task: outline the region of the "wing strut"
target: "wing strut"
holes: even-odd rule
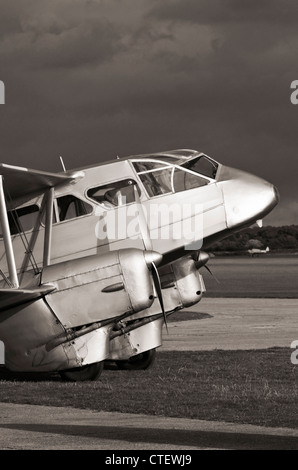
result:
[[[46,206],[45,232],[44,243],[43,267],[51,265],[50,264],[51,258],[51,250],[52,230],[53,208],[54,193],[54,189],[50,188],[47,195]]]
[[[3,177],[4,176],[0,175],[0,218],[2,226],[3,235],[4,243],[6,254],[8,268],[10,281],[13,288],[18,288],[19,286],[15,261],[11,237],[6,205],[3,187]]]

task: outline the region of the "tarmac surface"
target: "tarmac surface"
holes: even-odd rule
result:
[[[0,450],[107,450],[111,451],[124,450],[164,450],[239,449],[298,449],[298,429],[276,428],[267,428],[257,426],[179,418],[171,418],[120,413],[94,412],[89,410],[0,403]],[[189,310],[201,313],[200,320],[168,322],[169,334],[164,333],[162,350],[261,349],[276,346],[290,347],[292,341],[298,340],[298,299],[213,299],[204,298],[199,304]]]
[[[195,320],[172,322],[168,323],[169,335],[163,328],[163,344],[160,350],[172,350],[187,351],[223,349],[228,350],[262,349],[276,346],[281,347],[289,347],[294,340],[298,340],[298,299],[232,298],[203,298],[200,303],[186,310],[188,311],[199,312],[201,320]],[[185,311],[183,309],[180,314],[182,320]]]
[[[298,430],[283,428],[267,428],[250,425],[241,425],[228,423],[179,418],[168,418],[153,416],[120,413],[98,412],[68,408],[61,408],[32,405],[20,405],[0,403],[1,424],[0,429],[0,450],[107,450],[111,451],[128,450],[136,451],[147,450],[185,451],[192,450],[253,449],[298,449]]]

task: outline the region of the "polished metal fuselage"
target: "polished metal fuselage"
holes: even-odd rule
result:
[[[215,179],[203,186],[176,193],[162,194],[156,197],[149,197],[141,180],[132,163],[130,158],[82,169],[84,176],[73,184],[61,185],[54,188],[54,198],[71,195],[88,204],[91,209],[89,213],[53,224],[49,254],[49,266],[43,266],[46,231],[43,218],[25,235],[29,245],[26,249],[20,234],[12,235],[12,244],[21,287],[43,284],[52,284],[56,289],[37,301],[22,306],[18,305],[0,313],[0,337],[8,346],[9,366],[15,370],[58,370],[82,365],[107,359],[127,359],[132,355],[160,346],[163,321],[159,315],[160,308],[143,255],[146,245],[139,218],[147,214],[146,221],[152,250],[162,255],[160,274],[166,312],[171,312],[193,304],[200,300],[205,289],[203,281],[192,254],[217,239],[223,238],[233,231],[250,225],[270,212],[279,199],[276,189],[264,180],[244,172],[219,165]],[[141,208],[134,202],[108,209],[88,196],[88,190],[95,187],[129,179],[139,186]],[[128,333],[111,335],[112,323],[104,323],[109,319],[119,317],[119,332],[122,327],[122,316],[134,325]],[[21,198],[14,204],[18,208],[33,204],[43,207],[43,194],[30,198]],[[9,272],[6,263],[4,241],[0,240],[1,269],[5,275]],[[29,261],[31,250],[40,270],[38,274],[33,273]]]
[[[147,218],[153,249],[163,255],[173,253],[172,260],[181,257],[182,249],[186,255],[190,244],[196,248],[194,242],[202,241],[204,245],[217,236],[224,239],[231,231],[241,229],[264,217],[276,205],[278,198],[275,188],[269,183],[248,173],[220,165],[216,179],[208,185],[173,194],[166,194],[153,198],[149,198],[129,159],[109,163],[84,169],[84,177],[75,184],[55,188],[55,197],[72,195],[88,203],[93,208],[90,214],[53,224],[51,251],[51,264],[96,254],[101,254],[124,248],[135,248],[144,249],[144,244],[140,233],[138,221],[139,216],[132,203],[122,207],[117,207],[108,210],[87,196],[88,189],[121,180],[132,179],[137,183],[141,191],[141,203],[147,214],[152,216]],[[45,230],[42,222],[38,227],[26,233],[27,239],[33,243],[31,247],[38,265],[42,267]],[[24,246],[20,235],[13,235],[12,239],[17,268],[20,273],[24,262]],[[98,229],[110,221],[117,223],[123,222],[127,216],[127,230],[112,230],[108,230],[105,237],[98,237]],[[187,232],[187,224],[185,224],[180,238],[175,237],[175,226],[179,228],[186,219],[191,220],[191,231],[195,227],[199,228],[197,239],[191,238]],[[16,207],[33,204],[42,205],[43,195],[25,201],[21,199],[16,202]],[[1,271],[7,272],[3,240],[0,240]],[[161,219],[164,212],[158,210],[166,206],[169,208],[170,221]],[[180,207],[189,207],[190,211],[180,211],[175,218],[175,208]],[[130,237],[129,228],[133,226],[135,229]],[[168,229],[165,233],[163,227]]]

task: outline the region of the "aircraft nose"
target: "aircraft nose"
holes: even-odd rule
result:
[[[279,201],[279,194],[276,187],[263,179],[248,173],[228,167],[224,167],[219,175],[218,181],[218,185],[222,187],[228,228],[232,228],[244,225],[249,225],[266,216],[276,206]]]
[[[276,186],[273,186],[274,190],[275,197],[276,203],[277,204],[279,203],[280,199],[280,195],[278,190]]]

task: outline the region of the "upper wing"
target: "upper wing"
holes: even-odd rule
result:
[[[9,164],[0,163],[0,175],[2,175],[4,180],[4,187],[8,193],[9,196],[13,199],[28,195],[40,194],[49,188],[54,187],[60,184],[73,182],[83,177],[84,173],[80,171],[60,173],[53,173],[30,169],[22,167],[7,165]]]

